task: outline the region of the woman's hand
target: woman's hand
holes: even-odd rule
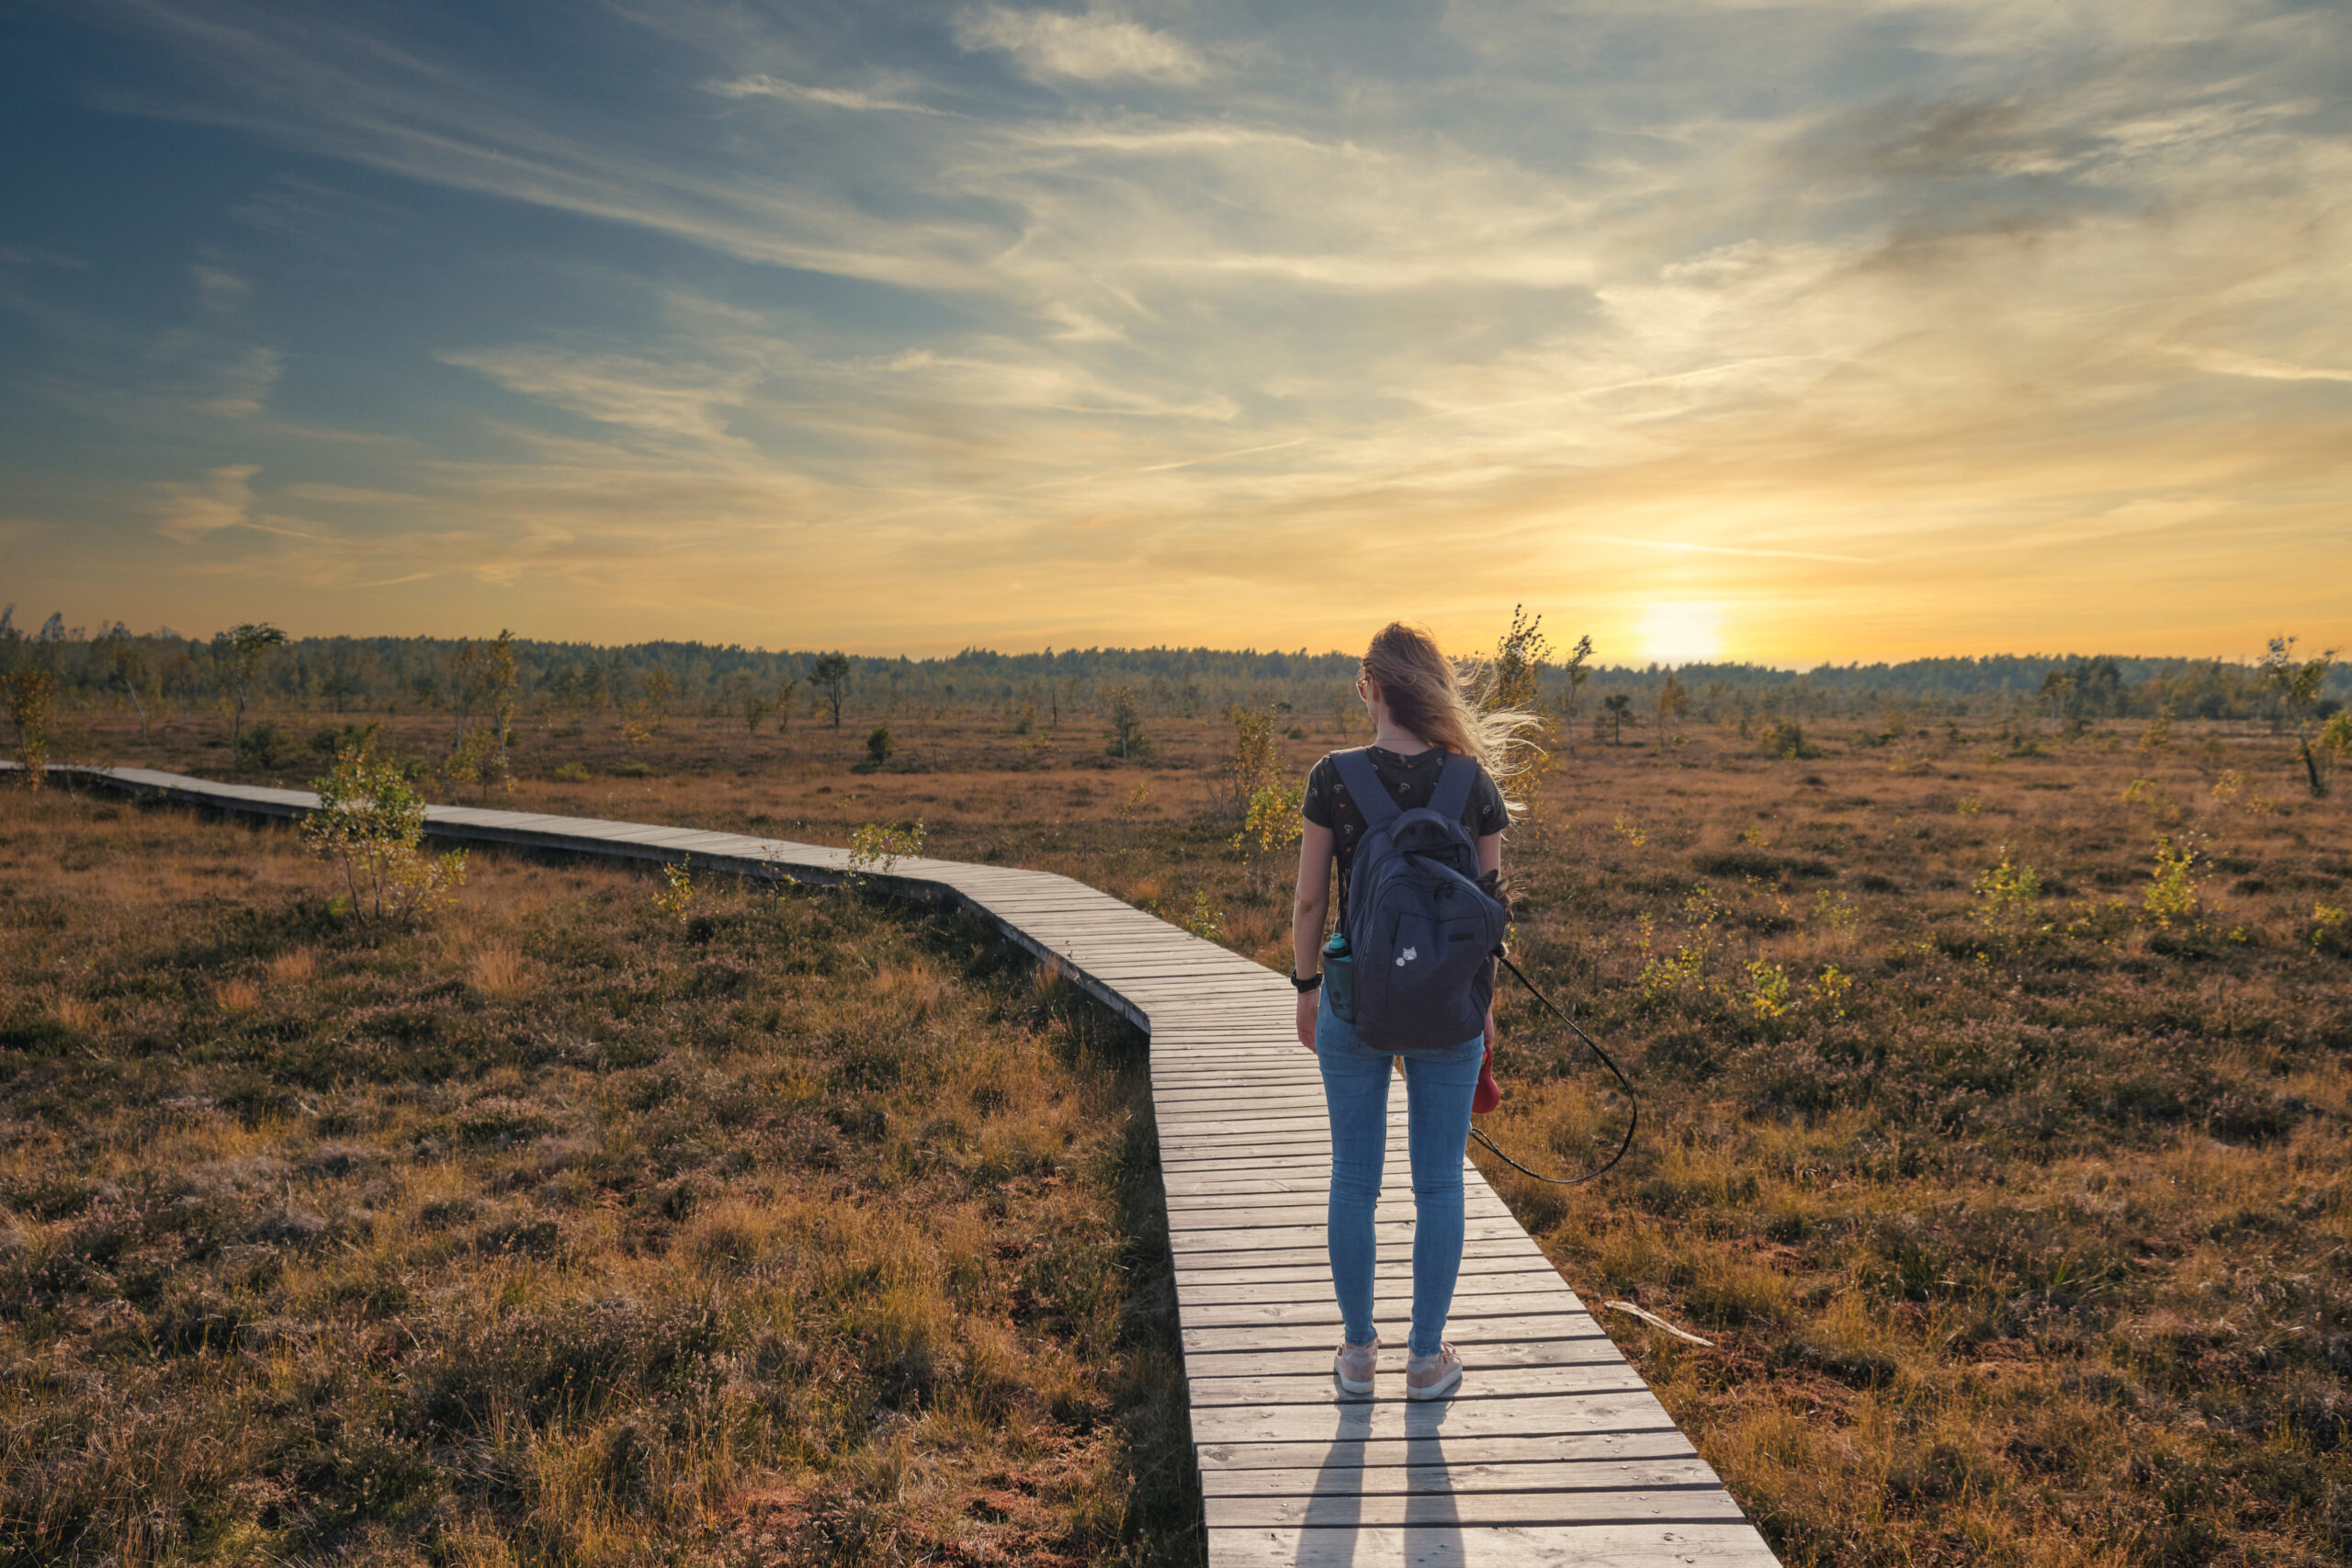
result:
[[[1486,1053],[1490,1058],[1494,1052],[1497,1036],[1497,1028],[1491,1003],[1486,1013],[1483,1030],[1483,1035]]]
[[[1301,829],[1299,875],[1294,904],[1292,974],[1302,978],[1318,974],[1335,844],[1330,828],[1304,820]],[[1319,998],[1317,990],[1298,994],[1295,1029],[1302,1047],[1313,1051]]]

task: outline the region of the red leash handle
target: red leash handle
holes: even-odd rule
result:
[[[1554,1185],[1576,1185],[1593,1180],[1617,1165],[1630,1148],[1638,1128],[1640,1105],[1630,1081],[1604,1049],[1532,984],[1510,959],[1498,950],[1494,957],[1517,978],[1535,1000],[1573,1031],[1614,1077],[1628,1100],[1631,1113],[1623,1142],[1607,1161],[1589,1172],[1571,1178],[1549,1177],[1525,1167],[1502,1151],[1483,1130],[1473,1126],[1469,1136],[1515,1169],[1534,1179]],[[1482,1063],[1479,1083],[1473,1097],[1473,1114],[1488,1112],[1500,1104],[1500,1090],[1491,1075],[1492,1053],[1490,1048]]]

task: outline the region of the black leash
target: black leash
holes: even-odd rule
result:
[[[1629,1150],[1638,1126],[1639,1101],[1626,1075],[1621,1070],[1606,1051],[1532,984],[1509,957],[1498,952],[1494,955],[1541,1005],[1570,1028],[1617,1081],[1632,1110],[1622,1144],[1607,1161],[1592,1170],[1574,1178],[1552,1178],[1532,1170],[1503,1152],[1483,1130],[1473,1125],[1469,1136],[1513,1168],[1536,1180],[1555,1185],[1577,1185],[1592,1180],[1613,1168]]]

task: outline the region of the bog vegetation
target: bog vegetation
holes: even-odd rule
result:
[[[10,1266],[32,1270],[12,1344],[10,1484],[107,1540],[163,1529],[130,1481],[220,1499],[201,1551],[360,1540],[378,1551],[651,1554],[628,1509],[659,1507],[695,1551],[914,1558],[1000,1550],[1092,1559],[1189,1551],[1183,1497],[1143,1483],[1187,1470],[1157,1282],[1080,1285],[1148,1252],[1147,1110],[1132,1057],[996,967],[977,937],[832,895],[760,899],[684,877],[476,856],[462,899],[434,922],[367,924],[329,910],[341,884],[291,836],[65,799],[8,798]],[[1606,1182],[1569,1191],[1489,1173],[1575,1287],[1700,1330],[1705,1349],[1612,1316],[1609,1326],[1791,1563],[2320,1564],[2352,1552],[2352,823],[2335,770],[2352,750],[2340,669],[2283,642],[2265,660],[2165,674],[2122,660],[2043,661],[2014,689],[1855,698],[1830,677],[1776,696],[1690,671],[1593,675],[1589,655],[1531,666],[1554,740],[1506,850],[1522,962],[1636,1070],[1650,1131]],[[1288,962],[1285,792],[1322,750],[1358,741],[1340,669],[1190,710],[1147,674],[1022,683],[975,659],[923,676],[986,683],[923,701],[850,660],[833,716],[692,709],[519,703],[495,795],[521,808],[688,824],[856,847],[864,866],[918,852],[1071,874],[1274,966]],[[1507,998],[1495,1137],[1531,1164],[1587,1165],[1622,1114],[1567,1043]],[[425,791],[481,789],[452,774],[449,712],[325,713],[260,705],[285,754],[253,775],[300,784],[356,739]],[[116,712],[63,682],[57,725],[123,761],[224,772],[224,717]],[[499,1393],[578,1367],[501,1335],[595,1346],[613,1399]],[[898,1316],[928,1301],[930,1360],[905,1364]],[[1061,1138],[1050,1167],[990,1154]],[[740,1211],[748,1241],[696,1240]],[[314,1491],[342,1511],[285,1523]],[[960,1077],[963,1058],[1034,1066]]]
[[[477,854],[462,901],[434,918],[355,919],[345,876],[308,855],[295,832],[68,796],[53,789],[0,804],[0,1548],[6,1562],[1182,1562],[1196,1556],[1181,1380],[1140,1043],[1060,987],[1012,966],[991,934],[836,895],[694,884],[667,909],[631,870]]]

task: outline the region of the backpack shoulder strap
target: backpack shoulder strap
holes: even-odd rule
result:
[[[1470,757],[1457,753],[1448,753],[1443,761],[1441,774],[1428,808],[1450,820],[1460,821],[1468,806],[1472,789],[1479,773],[1478,764]]]
[[[1364,749],[1355,749],[1330,753],[1336,771],[1372,829],[1379,829],[1401,815],[1397,807],[1390,800]]]

